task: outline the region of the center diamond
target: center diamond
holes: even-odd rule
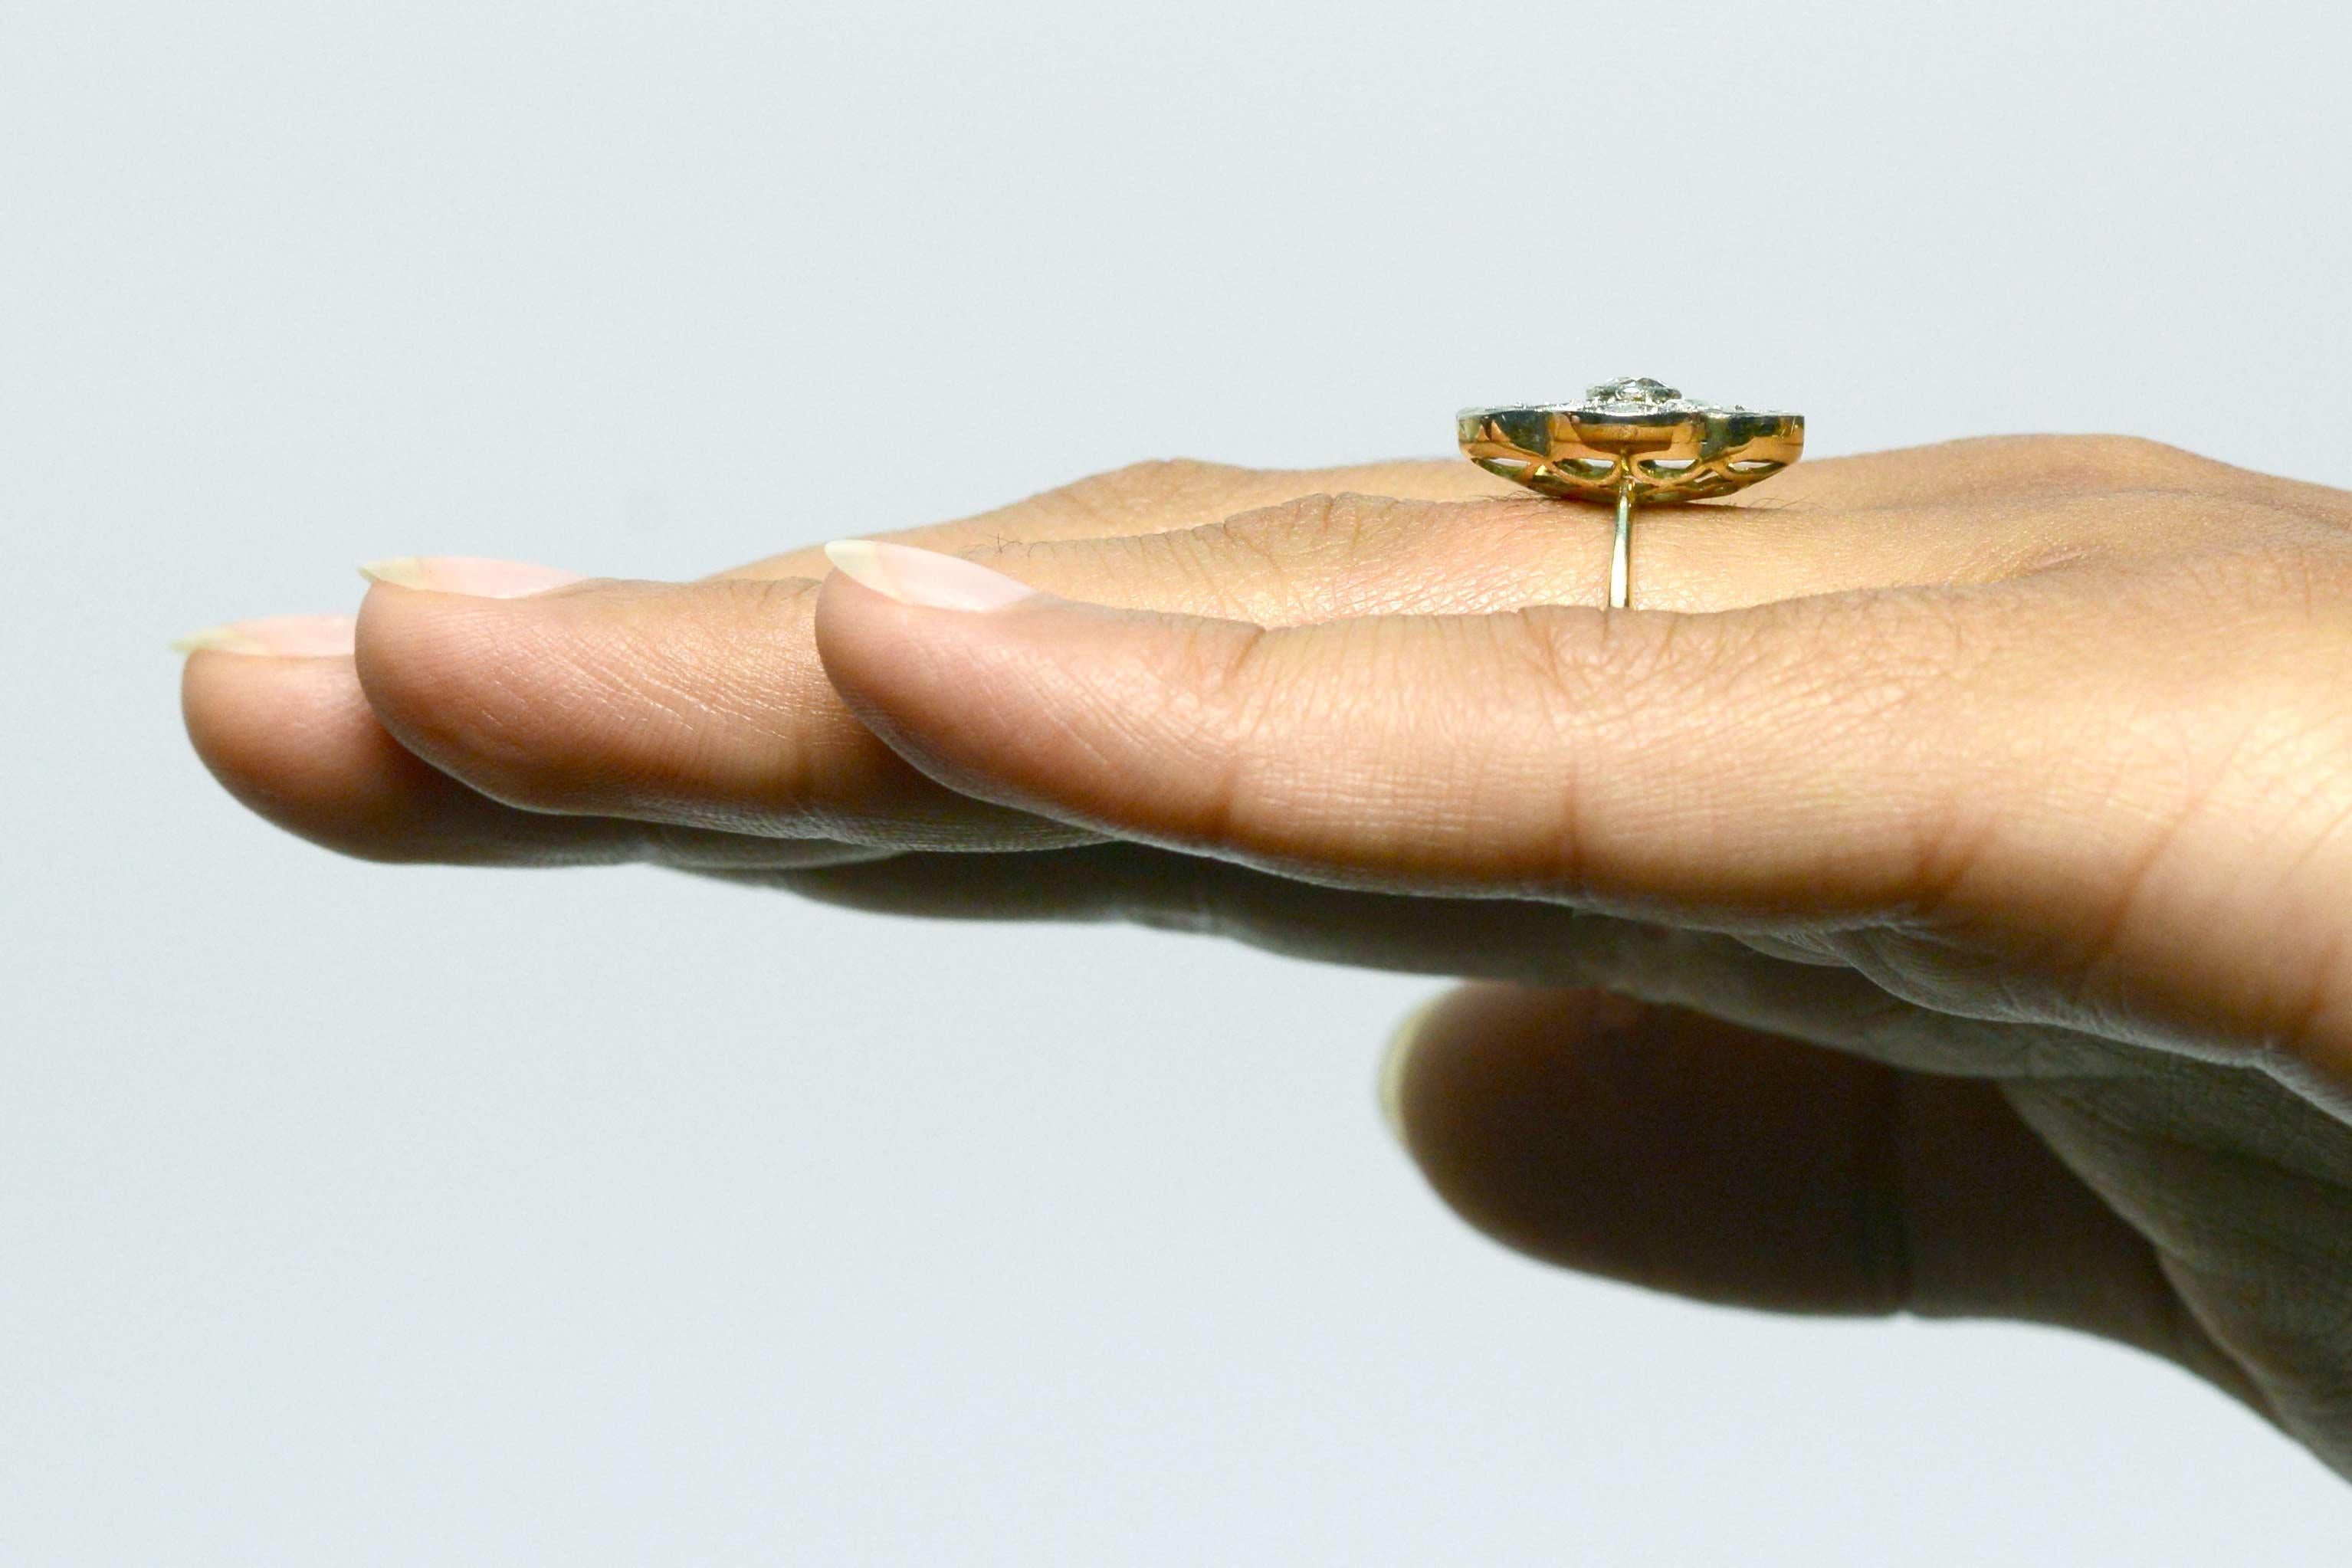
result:
[[[1587,398],[1593,403],[1610,404],[1671,405],[1682,399],[1682,393],[1654,379],[1637,376],[1619,378],[1591,386],[1587,391]]]

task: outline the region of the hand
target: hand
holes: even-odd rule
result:
[[[357,667],[373,710],[406,747],[509,806],[575,813],[575,858],[652,850],[863,903],[996,914],[1114,914],[1229,931],[1296,952],[1516,981],[1455,993],[1412,1030],[1392,1079],[1403,1135],[1441,1190],[1477,1224],[1537,1254],[1715,1299],[1811,1310],[2001,1313],[2080,1326],[2170,1355],[2259,1407],[2336,1467],[2352,1471],[2352,1135],[2339,1116],[2352,1075],[2346,974],[2352,726],[2331,688],[2352,647],[2352,499],[2126,440],[1981,442],[1801,467],[1735,504],[1646,512],[1636,525],[1633,612],[1600,613],[1608,521],[1412,465],[1410,499],[1275,495],[1304,479],[1185,471],[1200,503],[1121,514],[1136,527],[949,541],[1043,595],[927,554],[848,556],[888,595],[834,577],[814,611],[824,673],[865,726],[846,727],[802,644],[808,589],[591,584],[510,602],[379,589],[361,617]],[[549,856],[550,829],[476,815],[443,841],[404,835],[369,789],[403,766],[392,751],[299,780],[253,736],[274,707],[349,676],[322,659],[299,689],[209,656],[189,670],[191,725],[230,785],[315,837],[393,857]],[[925,854],[810,869],[816,856],[1096,843],[1055,858]],[[762,860],[747,848],[780,828],[831,838]],[[1273,508],[1235,515],[1218,495],[1257,482]]]

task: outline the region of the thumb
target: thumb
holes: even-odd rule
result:
[[[1383,1070],[1383,1100],[1401,1139],[1433,1188],[1466,1221],[1507,1246],[1549,1262],[1709,1301],[1790,1312],[2021,1318],[2092,1332],[2172,1358],[2247,1398],[2246,1378],[2189,1321],[2148,1242],[2114,1214],[2032,1134],[1994,1083],[1917,1074],[1738,1027],[1683,1009],[1641,1005],[1599,992],[1475,984],[1445,994],[1407,1022]]]

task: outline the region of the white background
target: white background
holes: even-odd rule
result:
[[[1380,1037],[1426,986],[1133,931],[896,923],[654,874],[395,870],[340,862],[245,817],[184,752],[167,637],[215,619],[350,605],[362,557],[463,551],[622,574],[683,575],[798,542],[950,516],[1148,455],[1303,464],[1448,449],[1453,409],[1645,371],[1705,395],[1806,410],[1816,454],[2004,430],[2131,430],[2307,479],[2352,481],[2348,30],[2337,4],[1538,5],[142,5],[0,2],[0,1560],[9,1563],[2341,1563],[2352,1492],[2220,1395],[2137,1354],[2039,1330],[1781,1321],[1710,1310],[1539,1270],[1458,1227],[1383,1138],[1370,1091]]]

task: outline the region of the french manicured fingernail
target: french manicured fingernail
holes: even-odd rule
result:
[[[1402,1089],[1411,1057],[1426,1023],[1444,999],[1444,993],[1419,1005],[1401,1021],[1390,1038],[1381,1060],[1377,1083],[1377,1093],[1384,1122],[1400,1145],[1411,1150],[1402,1112]]]
[[[353,653],[355,620],[349,616],[297,616],[238,621],[208,627],[172,641],[171,647],[180,653],[212,651],[278,657],[321,657],[346,656]]]
[[[824,545],[825,554],[834,566],[854,581],[900,603],[919,607],[970,611],[992,611],[1034,596],[1036,591],[1012,578],[962,558],[905,545],[864,540],[842,540]]]
[[[521,597],[584,581],[584,574],[540,564],[462,556],[392,557],[361,564],[360,573],[371,582],[475,596],[496,598]]]

